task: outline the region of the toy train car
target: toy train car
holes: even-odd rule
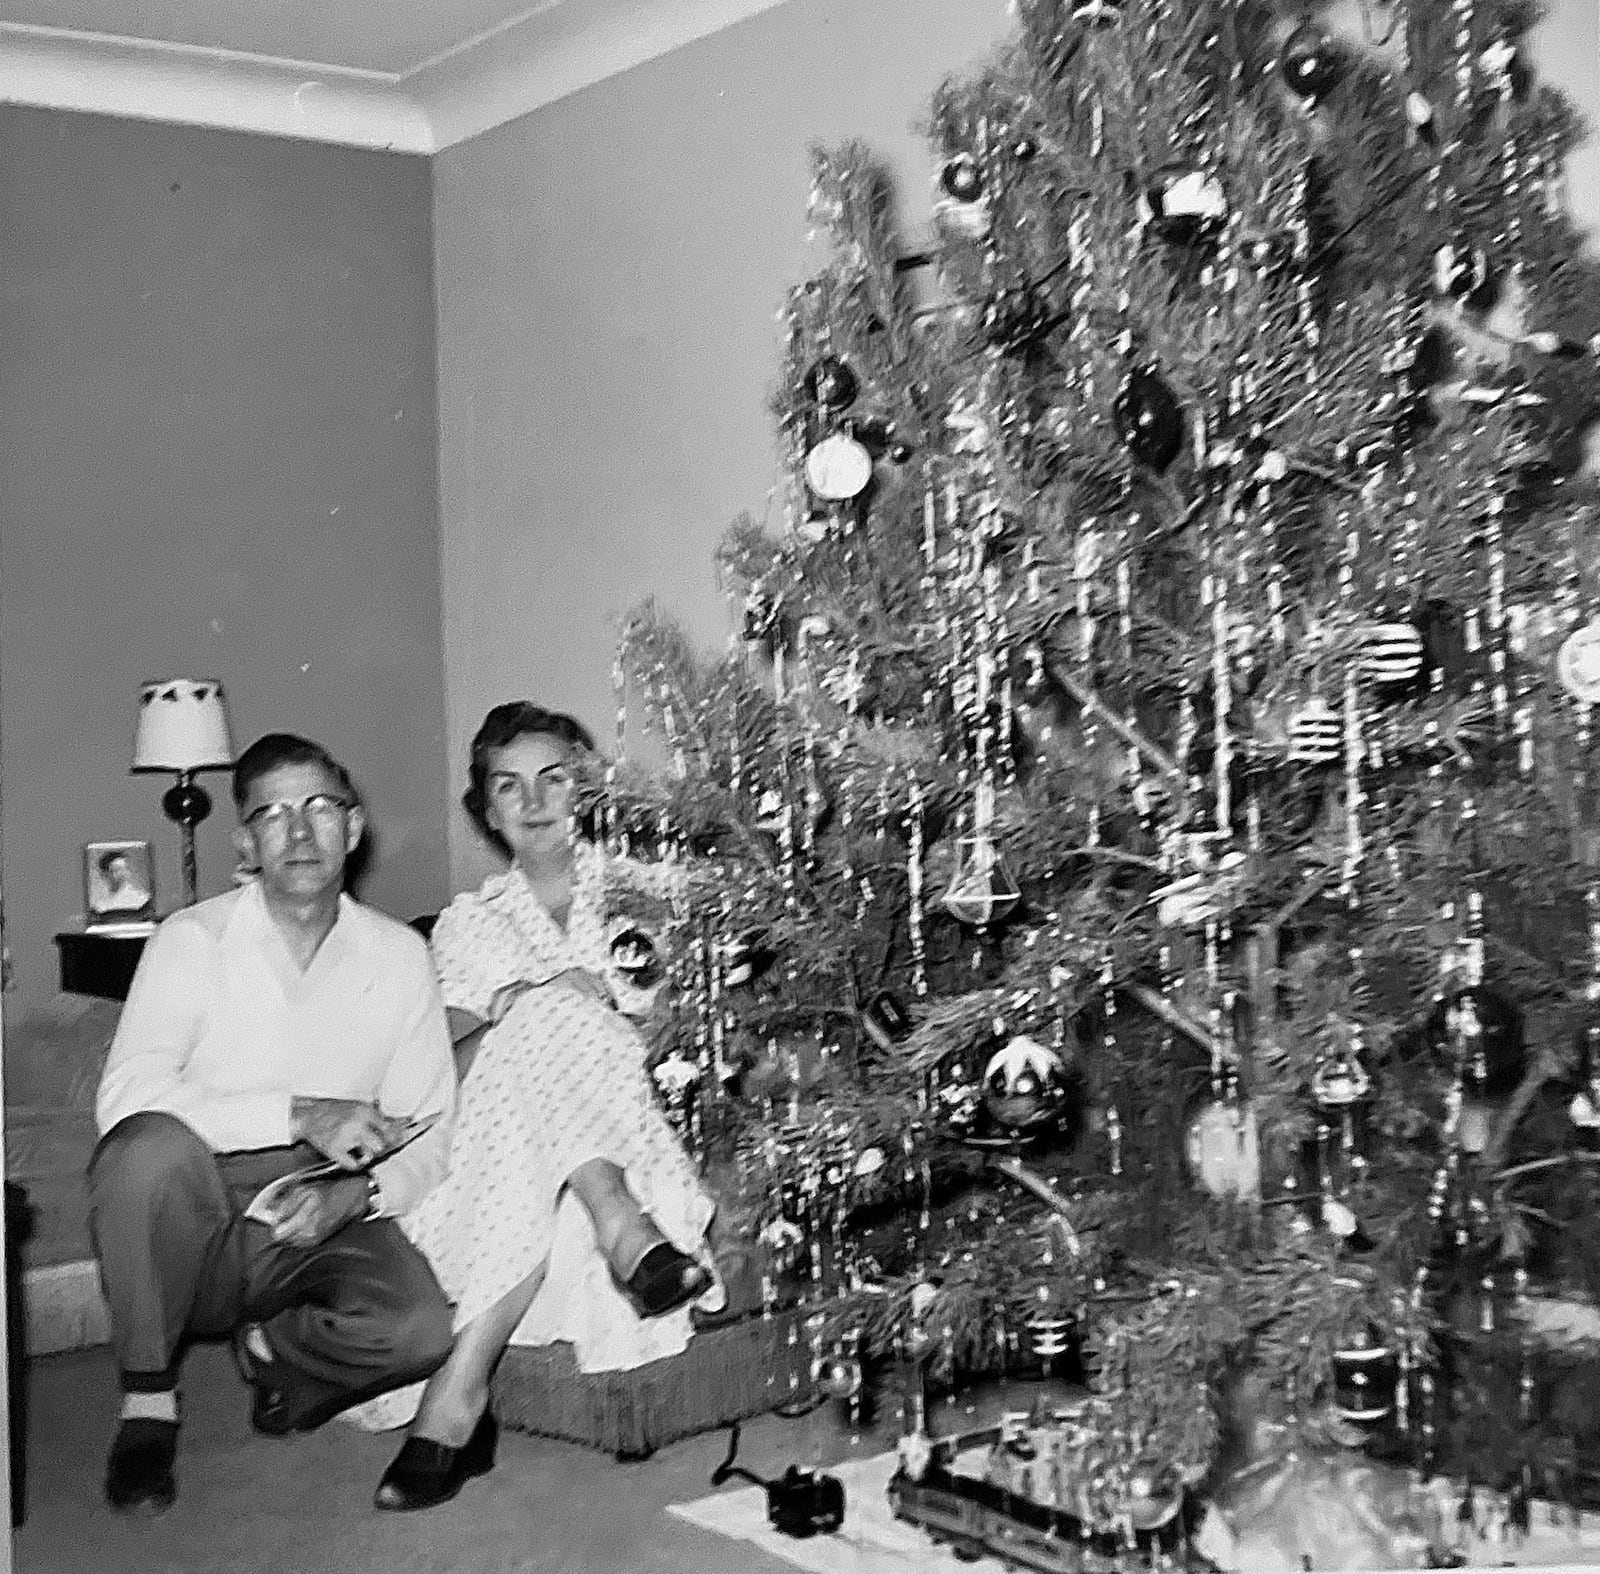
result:
[[[1109,1574],[1127,1567],[1132,1554],[1151,1567],[1163,1562],[1202,1568],[1209,1567],[1207,1559],[1190,1555],[1188,1514],[1182,1504],[1159,1525],[1133,1531],[1134,1547],[1128,1545],[1123,1531],[1092,1526],[1072,1513],[1021,1496],[998,1484],[953,1472],[954,1441],[967,1446],[994,1439],[993,1431],[956,1440],[942,1439],[921,1478],[914,1478],[901,1467],[886,1488],[895,1518],[917,1525],[964,1562],[988,1556],[1044,1574]]]

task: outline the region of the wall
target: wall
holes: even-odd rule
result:
[[[0,377],[0,761],[7,930],[19,986],[8,1006],[26,1008],[55,988],[54,932],[81,910],[80,846],[89,839],[150,838],[164,905],[179,899],[178,831],[158,809],[168,778],[129,775],[137,683],[169,675],[217,677],[227,685],[238,746],[269,728],[300,730],[329,743],[365,787],[380,834],[364,894],[402,917],[437,906],[446,886],[429,163],[416,158],[41,110],[0,108],[0,274],[6,329]],[[207,777],[218,810],[199,832],[202,895],[224,888],[232,866],[226,774]]]
[[[913,124],[942,75],[965,68],[1007,31],[1006,0],[797,0],[441,153],[434,161],[440,364],[442,576],[452,797],[460,793],[467,740],[489,704],[523,695],[573,710],[608,738],[614,618],[650,592],[703,643],[720,643],[731,626],[713,580],[712,552],[727,523],[744,508],[761,515],[778,472],[766,402],[781,360],[776,313],[789,287],[822,261],[806,249],[807,143],[862,136],[898,170],[911,230],[927,221],[929,162]],[[459,813],[452,820],[452,872],[459,885],[477,881],[487,863]]]
[[[1564,91],[1587,120],[1591,134],[1571,158],[1567,170],[1570,203],[1575,219],[1589,231],[1591,251],[1600,246],[1600,5],[1594,0],[1548,0],[1546,19],[1532,37],[1532,61],[1539,78]]]

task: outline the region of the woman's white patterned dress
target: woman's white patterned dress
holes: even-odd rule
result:
[[[565,931],[552,919],[516,867],[455,899],[439,918],[431,941],[445,1003],[486,1020],[496,992],[520,980],[533,985],[486,1034],[461,1087],[449,1175],[403,1222],[407,1232],[427,1255],[455,1307],[458,1328],[473,1320],[545,1262],[546,1281],[512,1340],[523,1345],[570,1339],[584,1371],[631,1366],[682,1350],[691,1331],[687,1309],[665,1318],[641,1320],[610,1278],[583,1206],[563,1190],[568,1175],[588,1159],[608,1158],[624,1172],[630,1191],[675,1246],[697,1253],[714,1209],[672,1128],[656,1103],[644,1067],[645,1043],[630,1020],[574,988],[551,981],[576,968],[604,977],[610,970],[606,904],[608,860],[602,850],[582,842],[576,848],[573,897]],[[663,882],[671,872],[630,863],[626,872],[632,883]]]
[[[445,1003],[486,1020],[496,991],[519,980],[533,985],[484,1036],[460,1088],[449,1175],[400,1223],[431,1263],[454,1308],[457,1329],[476,1319],[544,1263],[547,1276],[511,1343],[571,1342],[582,1371],[630,1368],[683,1350],[692,1332],[688,1308],[655,1319],[640,1319],[611,1278],[584,1207],[563,1187],[570,1172],[589,1159],[608,1158],[623,1171],[632,1194],[677,1248],[704,1259],[703,1239],[715,1210],[677,1136],[657,1105],[644,1067],[645,1043],[629,1018],[555,978],[575,968],[606,977],[611,965],[606,927],[606,874],[624,872],[632,885],[662,888],[673,871],[609,859],[599,848],[577,845],[573,899],[565,931],[553,920],[516,867],[455,898],[437,920],[431,943]],[[415,1412],[421,1384],[359,1407],[348,1419],[375,1430],[405,1424]]]

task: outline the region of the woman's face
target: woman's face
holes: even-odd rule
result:
[[[504,838],[516,862],[523,863],[564,847],[570,840],[573,783],[569,767],[573,751],[564,741],[550,734],[523,735],[490,752],[485,782],[485,812],[488,825]]]

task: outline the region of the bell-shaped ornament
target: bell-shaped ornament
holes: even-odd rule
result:
[[[1007,916],[1018,903],[1020,895],[1017,885],[991,833],[982,832],[958,838],[957,867],[943,898],[943,906],[957,921],[981,929]]]
[[[1314,1071],[1311,1082],[1312,1097],[1319,1109],[1328,1112],[1344,1110],[1368,1097],[1372,1090],[1371,1076],[1357,1059],[1341,1055],[1324,1060]]]

